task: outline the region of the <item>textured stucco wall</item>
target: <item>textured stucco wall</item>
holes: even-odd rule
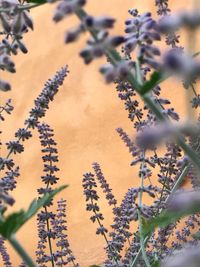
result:
[[[135,170],[129,166],[131,159],[127,149],[114,130],[119,126],[124,128],[128,133],[132,134],[132,126],[123,107],[123,103],[118,98],[113,86],[107,86],[98,72],[98,68],[105,60],[97,60],[86,68],[77,54],[84,45],[85,37],[81,38],[77,43],[67,46],[63,44],[64,31],[77,23],[76,17],[70,18],[56,25],[52,21],[53,6],[46,5],[31,11],[35,24],[35,31],[27,34],[25,41],[29,50],[28,55],[18,55],[15,59],[17,70],[17,75],[4,75],[12,82],[13,90],[5,94],[1,93],[0,100],[2,104],[6,98],[12,98],[15,108],[12,116],[8,117],[1,127],[3,132],[2,141],[6,141],[13,138],[13,134],[17,128],[21,127],[35,98],[40,91],[46,79],[52,76],[56,70],[67,63],[71,72],[51,106],[44,121],[49,123],[55,129],[55,138],[58,143],[58,147],[60,158],[59,168],[60,184],[66,183],[71,186],[61,195],[68,200],[68,218],[69,238],[72,248],[82,267],[101,262],[104,257],[103,247],[105,242],[102,237],[95,235],[95,226],[89,221],[89,215],[85,210],[85,204],[81,185],[82,173],[91,170],[91,163],[96,160],[100,163],[103,171],[119,200],[121,199],[127,188],[138,184],[137,174]],[[37,195],[36,190],[40,185],[40,177],[42,170],[42,165],[38,135],[34,132],[34,138],[25,143],[25,153],[16,157],[17,162],[21,168],[21,176],[18,181],[18,187],[13,194],[16,199],[15,209],[22,207],[27,207],[28,203]],[[150,10],[154,12],[151,0],[136,1],[130,0],[90,0],[86,9],[93,14],[108,14],[118,18],[114,32],[122,34],[124,27],[123,22],[128,15],[127,10],[134,7],[138,8],[140,12]],[[33,256],[36,245],[35,219],[30,222],[18,233],[18,237]],[[174,86],[174,81],[164,84],[164,93],[172,99],[177,99],[183,89],[178,86]],[[101,203],[108,226],[112,221],[111,210],[103,199]],[[190,1],[171,1],[171,5],[174,9],[189,6]],[[185,100],[180,97],[176,101],[176,108],[184,112]],[[16,267],[18,262],[18,257],[14,256]]]

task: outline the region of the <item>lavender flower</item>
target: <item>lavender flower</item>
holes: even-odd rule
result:
[[[12,112],[14,108],[11,102],[11,99],[8,99],[4,106],[1,106],[0,109],[0,121],[4,121],[5,119],[3,113],[5,112],[7,114],[11,114],[11,112]]]
[[[52,190],[51,186],[57,183],[59,178],[54,174],[59,170],[55,164],[58,160],[57,154],[56,143],[53,138],[54,134],[52,130],[49,125],[42,123],[44,124],[38,124],[37,126],[40,136],[39,136],[42,149],[44,165],[44,170],[45,175],[41,177],[43,182],[44,182],[45,186],[38,189],[39,196],[49,192],[53,191]],[[53,212],[48,210],[48,207],[52,206],[53,202],[51,200],[38,215],[38,231],[39,235],[38,250],[36,251],[37,261],[41,266],[39,267],[45,267],[44,263],[50,262],[54,263],[56,259],[52,249],[52,240],[54,240],[56,236],[55,229],[51,228],[50,221],[55,219],[56,214]],[[50,256],[46,252],[47,243],[50,250]]]
[[[106,180],[101,170],[100,166],[96,161],[95,163],[94,161],[93,166],[94,171],[103,191],[106,195],[106,199],[108,200],[109,205],[113,205],[116,206],[117,202],[117,201],[114,196],[112,192],[112,190]]]
[[[153,45],[154,40],[155,41],[159,41],[161,38],[159,34],[155,29],[156,29],[156,23],[151,17],[151,13],[149,12],[139,15],[138,12],[131,12],[131,10],[129,10],[129,12],[134,18],[129,19],[125,21],[126,26],[125,31],[127,34],[125,44],[125,48],[126,52],[131,53],[137,46],[138,50],[138,56],[141,60],[145,62],[149,62],[153,60],[154,56],[156,56],[160,55],[160,49]]]
[[[12,151],[15,155],[17,153],[21,153],[25,150],[24,149],[23,145],[18,142],[20,141],[10,141],[6,143],[7,147],[7,149]]]
[[[38,124],[38,120],[44,116],[45,116],[47,110],[48,110],[50,101],[53,101],[54,97],[58,91],[58,89],[63,83],[65,76],[66,78],[68,71],[69,73],[67,66],[65,66],[58,71],[52,79],[50,79],[46,82],[42,91],[35,101],[35,105],[30,112],[30,117],[26,120],[25,125],[26,123],[29,127],[33,128]]]
[[[11,262],[10,257],[7,251],[7,249],[5,245],[5,241],[1,236],[0,239],[0,254],[2,258],[3,262],[3,264],[7,267],[11,267],[13,266]]]
[[[104,238],[107,244],[107,253],[110,261],[113,262],[113,261],[117,263],[118,261],[118,254],[116,253],[116,249],[109,241],[106,235],[107,231],[108,232],[107,228],[105,228],[102,222],[104,219],[97,202],[99,198],[97,192],[94,188],[98,187],[95,181],[94,176],[92,173],[85,173],[83,176],[83,182],[84,194],[86,198],[86,202],[90,202],[86,204],[86,210],[91,211],[92,211],[94,215],[89,218],[93,221],[91,222],[97,222],[99,226],[96,231],[97,235],[101,234]]]
[[[170,12],[170,10],[168,6],[168,0],[155,0],[155,4],[158,8],[157,13],[162,16],[162,15],[165,16]]]
[[[67,229],[67,225],[66,224],[67,222],[65,218],[66,218],[66,200],[60,199],[57,203],[58,207],[57,208],[56,216],[51,221],[55,233],[57,251],[53,253],[55,258],[56,264],[58,266],[64,266],[68,264],[68,263],[72,263],[74,267],[75,266],[77,267],[80,265],[76,263],[76,260],[70,248],[69,242],[68,241],[68,237],[66,233]]]
[[[86,0],[71,0],[69,1],[63,1],[60,3],[58,5],[55,11],[55,13],[53,19],[56,22],[58,22],[63,19],[63,18],[68,16],[74,13],[80,7],[84,6],[86,2]]]

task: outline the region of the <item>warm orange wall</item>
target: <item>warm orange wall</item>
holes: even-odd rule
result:
[[[137,185],[138,181],[136,172],[129,165],[131,158],[126,148],[116,133],[114,128],[122,127],[130,133],[132,132],[132,126],[127,117],[127,113],[123,108],[123,104],[118,98],[113,86],[106,86],[97,70],[104,60],[97,60],[86,68],[77,54],[84,45],[84,38],[75,44],[64,46],[63,39],[65,30],[76,24],[77,20],[73,17],[55,26],[51,19],[54,6],[47,5],[32,11],[36,29],[25,36],[25,42],[29,50],[29,54],[15,57],[17,75],[5,75],[12,82],[13,90],[8,93],[1,93],[0,100],[2,105],[6,98],[12,98],[15,108],[13,113],[0,128],[5,133],[2,137],[3,141],[11,140],[16,129],[22,126],[33,100],[39,93],[46,79],[52,76],[56,70],[65,64],[69,65],[70,73],[50,109],[44,121],[49,123],[54,128],[60,156],[60,184],[66,183],[71,186],[61,195],[68,200],[68,223],[71,246],[81,265],[85,267],[102,261],[104,257],[103,249],[104,243],[103,238],[95,236],[95,226],[89,220],[89,214],[85,212],[85,204],[81,186],[82,173],[91,170],[91,163],[97,160],[100,164],[119,201],[129,186]],[[21,176],[18,181],[18,187],[14,194],[16,201],[16,208],[25,207],[37,195],[36,190],[40,185],[40,178],[42,167],[40,149],[36,132],[33,139],[25,143],[25,153],[19,155],[16,159],[21,168]],[[122,33],[124,28],[123,22],[127,16],[127,12],[129,8],[137,7],[141,12],[152,10],[152,0],[139,1],[127,0],[90,0],[86,10],[95,14],[109,14],[118,18],[115,29],[115,33]],[[23,230],[19,232],[18,237],[33,256],[36,242],[35,219],[24,226]],[[181,98],[182,88],[174,85],[174,80],[164,85],[165,94],[176,100],[176,107],[183,112],[185,100]],[[111,212],[104,200],[102,206],[107,222],[111,222]],[[189,5],[190,1],[170,1],[173,8]],[[16,256],[14,266],[17,266],[18,260]]]

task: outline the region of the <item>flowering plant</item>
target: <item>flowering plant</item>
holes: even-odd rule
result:
[[[194,46],[197,31],[200,25],[200,12],[198,2],[194,2],[194,11],[172,14],[167,0],[155,0],[158,18],[154,19],[149,11],[141,15],[137,9],[129,9],[129,17],[125,22],[125,35],[111,35],[109,30],[114,27],[115,19],[109,16],[94,17],[85,12],[86,0],[62,0],[57,3],[53,19],[56,23],[72,15],[76,15],[81,23],[65,33],[65,44],[74,42],[88,31],[90,35],[85,47],[79,52],[86,66],[96,59],[105,56],[108,63],[100,67],[100,72],[104,77],[106,83],[114,83],[118,96],[123,102],[129,118],[134,128],[134,138],[129,136],[122,128],[117,128],[117,133],[128,148],[132,158],[131,165],[137,170],[140,186],[129,188],[120,204],[115,196],[109,184],[104,176],[100,165],[96,161],[92,165],[93,171],[83,174],[83,193],[86,199],[86,208],[91,214],[90,220],[97,225],[96,233],[105,239],[106,260],[101,266],[110,267],[120,266],[129,267],[144,266],[148,267],[165,266],[199,266],[200,238],[199,232],[200,218],[200,183],[199,134],[200,130],[199,119],[195,120],[193,109],[200,107],[200,96],[196,90],[200,73],[199,53]],[[47,81],[41,93],[36,99],[23,128],[17,130],[14,141],[10,141],[5,144],[8,150],[7,156],[0,158],[0,169],[3,175],[0,182],[0,235],[0,251],[5,266],[12,266],[11,260],[5,245],[5,240],[9,241],[22,258],[22,266],[38,267],[71,265],[79,266],[68,242],[66,231],[66,200],[58,200],[56,212],[51,209],[54,203],[53,196],[64,188],[52,189],[58,181],[57,172],[58,153],[53,131],[49,125],[41,121],[68,73],[68,67],[62,67],[53,78]],[[45,186],[38,189],[39,197],[30,206],[27,212],[23,211],[5,216],[6,209],[15,202],[10,193],[16,186],[16,179],[19,175],[19,170],[11,156],[25,151],[23,142],[31,137],[34,129],[38,130],[42,151],[42,157],[44,164],[44,174],[41,178]],[[20,51],[27,54],[28,50],[23,42],[23,36],[29,29],[33,30],[33,22],[30,16],[30,9],[56,1],[34,0],[30,1],[0,0],[0,20],[2,26],[0,44],[0,69],[15,73],[15,65],[11,57]],[[162,97],[161,83],[176,75],[188,95],[188,120],[180,123],[180,117],[168,98]],[[36,253],[36,264],[18,242],[14,235],[21,226],[32,217],[37,212],[38,242]],[[104,218],[99,206],[99,184],[108,203],[112,207],[113,223],[109,230],[104,224]],[[190,36],[188,47],[184,48],[179,45],[180,37],[178,33],[184,27]],[[4,121],[4,113],[10,114],[13,108],[10,99],[0,109],[0,120]],[[11,89],[10,83],[0,79],[0,87],[3,92]],[[191,188],[186,190],[180,186],[186,177],[191,181]],[[164,39],[168,48],[162,51],[159,45]],[[148,204],[143,202],[145,194],[151,199]],[[137,224],[136,232],[132,226],[132,221]]]

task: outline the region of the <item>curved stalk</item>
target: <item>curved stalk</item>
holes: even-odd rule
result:
[[[25,250],[17,240],[13,234],[8,240],[11,245],[20,256],[25,263],[30,267],[37,267],[37,266],[33,261],[31,257],[29,256]]]

